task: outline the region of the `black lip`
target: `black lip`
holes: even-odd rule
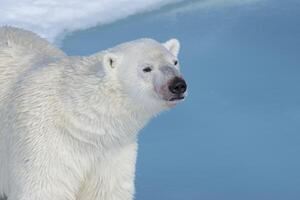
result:
[[[172,101],[181,100],[185,98],[186,97],[183,96],[179,97],[174,97],[169,100],[170,101]]]

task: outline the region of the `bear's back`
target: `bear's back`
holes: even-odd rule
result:
[[[65,56],[64,52],[57,48],[46,40],[40,37],[36,34],[30,31],[29,31],[22,29],[13,27],[3,26],[5,27],[0,27],[0,49],[2,50],[8,48],[10,48],[10,50],[14,50],[19,49],[25,51],[22,53],[41,54],[42,54],[50,56],[59,57]]]
[[[23,74],[30,70],[47,65],[47,63],[60,59],[67,56],[63,52],[47,41],[32,32],[17,28],[11,27],[0,27],[0,93],[0,108],[2,107],[4,102],[7,97],[9,92],[14,85]]]

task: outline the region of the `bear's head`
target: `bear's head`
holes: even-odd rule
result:
[[[151,39],[141,39],[131,42],[125,43],[105,51],[102,60],[104,68],[111,79],[114,79],[114,82],[118,82],[119,88],[121,92],[132,104],[138,108],[145,108],[157,112],[172,107],[184,99],[186,95],[187,85],[180,72],[178,57],[180,46],[178,39],[171,39],[163,44]]]

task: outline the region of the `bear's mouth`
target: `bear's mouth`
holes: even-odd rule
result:
[[[182,96],[177,96],[179,97],[173,97],[168,100],[169,101],[177,101],[182,100],[186,97]]]

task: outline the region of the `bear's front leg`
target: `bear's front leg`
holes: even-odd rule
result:
[[[63,144],[61,140],[55,140],[59,139],[53,134],[46,138],[40,137],[38,143],[34,139],[30,140],[19,140],[13,143],[12,142],[9,158],[10,164],[9,168],[10,172],[9,177],[9,186],[10,190],[8,194],[7,193],[8,200],[76,200],[76,194],[78,193],[80,186],[80,179],[83,179],[79,173],[81,169],[78,166],[78,162],[75,155],[72,154],[66,144]]]
[[[88,176],[77,200],[132,200],[134,197],[135,188],[134,187],[135,169],[137,149],[137,144],[134,140],[132,143],[120,148],[119,150],[106,154],[104,158],[102,156],[94,167],[94,168]]]

